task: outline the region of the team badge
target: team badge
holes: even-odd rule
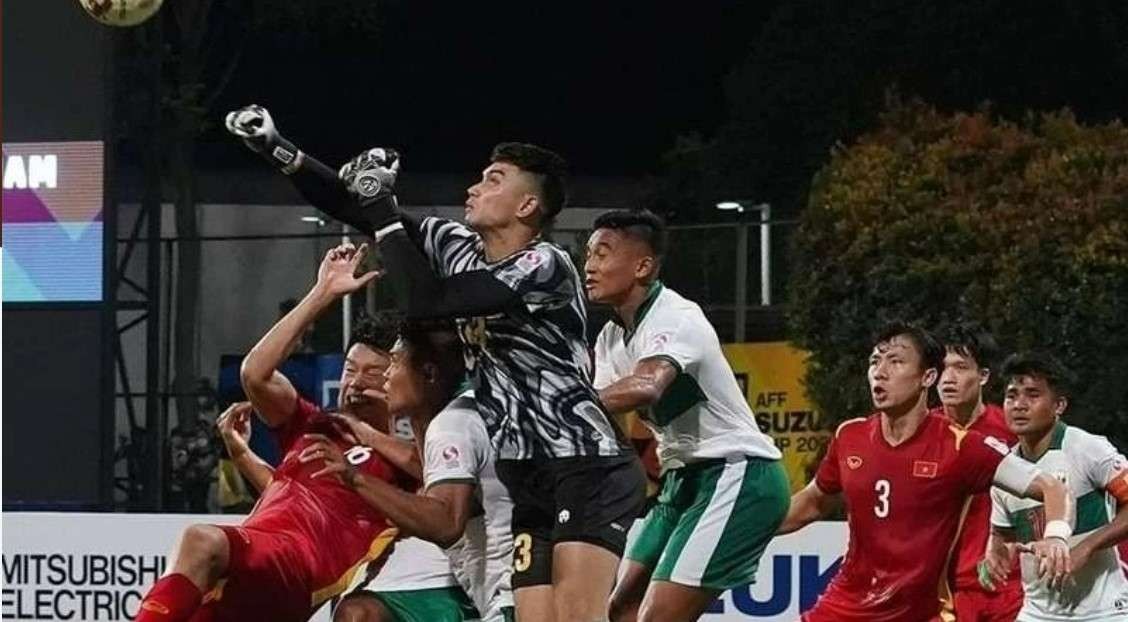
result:
[[[913,462],[912,473],[913,477],[930,478],[935,478],[938,472],[938,463],[935,462],[918,460]]]
[[[558,518],[558,523],[563,524],[568,522],[571,518],[570,511],[566,509],[560,511]]]
[[[848,467],[852,470],[856,470],[862,466],[863,462],[862,458],[858,456],[851,455],[846,458],[846,463]]]

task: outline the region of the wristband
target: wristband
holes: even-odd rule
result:
[[[1073,534],[1073,530],[1069,523],[1059,519],[1050,521],[1046,525],[1043,532],[1043,538],[1045,539],[1053,537],[1062,539],[1068,542],[1069,537]]]
[[[396,221],[377,230],[374,235],[375,241],[380,242],[385,237],[390,234],[404,229],[402,222]]]
[[[265,155],[271,162],[285,173],[290,174],[295,171],[301,162],[301,153],[294,144],[279,136],[274,145],[269,146],[269,150]]]

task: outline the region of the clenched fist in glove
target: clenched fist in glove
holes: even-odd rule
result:
[[[268,111],[261,106],[253,104],[231,112],[226,116],[225,124],[228,131],[241,138],[247,147],[266,158],[271,164],[286,174],[293,174],[301,164],[304,154],[292,143],[280,135]]]
[[[372,148],[360,154],[341,167],[338,176],[348,189],[356,198],[359,204],[366,207],[390,198],[394,201],[394,186],[400,167],[400,159],[396,150],[383,148]]]

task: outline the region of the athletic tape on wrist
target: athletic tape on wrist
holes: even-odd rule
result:
[[[1043,534],[1044,539],[1053,537],[1060,538],[1067,541],[1073,533],[1073,529],[1066,521],[1058,519],[1050,521],[1046,524]]]
[[[377,242],[379,242],[385,237],[390,234],[404,229],[402,222],[396,221],[377,230],[374,236]]]

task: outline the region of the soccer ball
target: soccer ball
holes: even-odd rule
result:
[[[160,9],[163,0],[78,0],[83,9],[96,20],[106,25],[118,27],[125,27],[138,25],[148,19]]]

